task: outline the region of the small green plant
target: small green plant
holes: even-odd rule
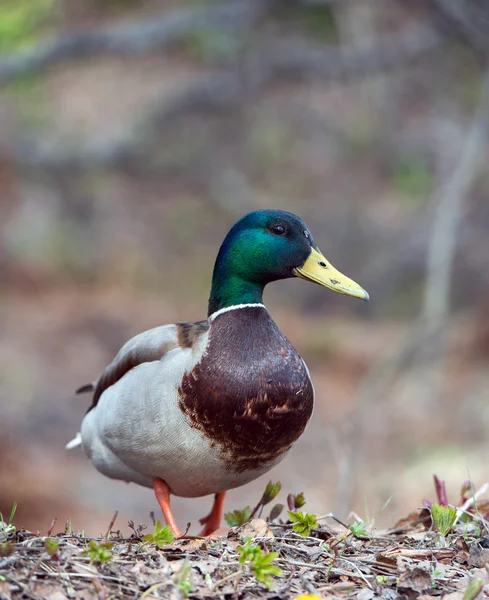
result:
[[[48,554],[51,558],[55,558],[57,555],[59,544],[58,540],[51,538],[47,538],[45,541],[45,549]]]
[[[244,524],[250,519],[251,513],[251,508],[248,506],[241,510],[235,510],[224,515],[225,520],[227,524],[231,527],[239,526]]]
[[[363,539],[367,539],[371,538],[371,534],[367,530],[364,522],[360,520],[352,524],[349,528],[352,533],[356,538]]]
[[[309,536],[312,528],[317,528],[318,526],[317,519],[315,515],[310,514],[301,512],[297,512],[289,511],[288,514],[290,520],[293,524],[293,531],[305,537]]]
[[[434,526],[440,535],[444,537],[449,533],[455,523],[457,516],[457,512],[455,507],[445,506],[438,504],[433,504],[431,507],[431,514]]]
[[[271,481],[269,481],[263,494],[259,501],[251,512],[251,513],[246,520],[253,518],[257,515],[260,516],[264,506],[268,504],[274,500],[280,491],[282,487],[281,482],[274,483]]]
[[[300,493],[296,495],[290,494],[288,494],[287,498],[287,502],[289,510],[294,511],[298,510],[304,506],[306,502],[305,497],[303,492]]]
[[[143,541],[153,543],[159,548],[170,543],[175,539],[175,535],[171,531],[169,526],[163,526],[161,522],[158,519],[155,524],[155,530],[154,534],[148,534],[143,537]]]
[[[295,509],[297,509],[301,508],[305,505],[306,501],[305,497],[304,492],[300,492],[299,494],[293,496]]]
[[[377,584],[382,585],[383,585],[387,584],[387,576],[383,575],[378,575],[375,577]]]
[[[182,564],[179,570],[174,577],[174,583],[179,589],[181,591],[184,598],[188,597],[190,593],[194,591],[194,587],[192,583],[189,578],[191,567],[191,563],[186,559]]]
[[[16,532],[16,527],[13,522],[16,512],[18,506],[16,502],[14,502],[11,511],[8,521],[5,521],[1,512],[0,515],[0,537],[6,538],[10,535]]]
[[[261,582],[270,590],[273,588],[273,581],[272,576],[281,576],[282,570],[278,566],[270,564],[278,557],[278,552],[270,552],[266,554],[263,551],[258,545],[251,545],[251,538],[246,538],[243,545],[236,548],[239,556],[239,563],[243,566],[247,565],[257,580]]]
[[[89,543],[88,547],[82,554],[89,556],[91,563],[104,563],[108,562],[113,558],[111,550],[114,545],[110,542],[101,542],[99,543],[92,539]]]
[[[269,481],[264,492],[260,501],[260,503],[264,506],[272,502],[276,497],[282,489],[282,485],[280,482],[274,483],[271,481]]]

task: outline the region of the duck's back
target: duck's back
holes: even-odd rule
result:
[[[208,322],[158,328],[158,335],[147,333],[129,346],[131,358],[123,352],[106,373],[107,387],[100,394],[98,402],[85,418],[82,428],[83,445],[94,465],[106,475],[150,486],[154,477],[165,479],[175,495],[200,496],[239,486],[265,472],[280,460],[305,428],[313,408],[313,390],[306,367],[294,348],[281,332],[262,305],[218,311]],[[144,336],[150,336],[154,350],[148,353]],[[142,362],[135,361],[133,356],[143,356]]]

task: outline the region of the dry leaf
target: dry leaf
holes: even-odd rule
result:
[[[33,592],[36,596],[45,600],[67,600],[67,596],[60,591],[56,585],[44,584],[38,584],[33,587]]]
[[[364,588],[357,594],[356,599],[357,600],[370,600],[374,598],[375,594],[372,590],[368,588]]]
[[[387,569],[396,571],[398,568],[398,563],[397,558],[380,553],[375,556],[376,565]]]
[[[416,567],[412,569],[408,569],[399,577],[399,588],[405,588],[420,592],[431,587],[432,579],[431,575],[425,568]]]
[[[483,568],[489,561],[489,550],[483,548],[477,543],[475,542],[470,545],[469,551],[469,556],[467,562],[469,566],[479,568]]]
[[[408,516],[398,521],[393,528],[392,531],[400,532],[401,531],[407,532],[413,529],[416,529],[421,526],[428,530],[431,526],[431,517],[429,509],[425,508],[421,509],[416,511],[411,512]]]
[[[253,539],[257,537],[262,538],[272,538],[275,536],[264,519],[254,519],[244,525],[238,532],[238,538],[242,540],[248,537]]]

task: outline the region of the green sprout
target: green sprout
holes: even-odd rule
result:
[[[354,537],[361,539],[367,539],[372,538],[370,534],[367,530],[364,522],[360,520],[354,522],[349,528]]]
[[[45,539],[45,549],[49,556],[52,558],[56,557],[58,550],[59,544],[58,540],[50,538]]]
[[[235,510],[231,512],[225,514],[224,517],[227,523],[231,527],[240,526],[247,522],[250,518],[251,514],[251,508],[248,506],[241,510]]]
[[[385,585],[387,582],[387,576],[383,575],[377,575],[375,578],[377,583],[380,585]]]
[[[305,497],[303,492],[300,493],[296,495],[292,494],[288,494],[287,499],[287,503],[290,510],[297,510],[303,507],[304,506],[306,502]]]
[[[456,508],[447,506],[442,506],[439,504],[433,504],[431,507],[431,514],[434,526],[441,536],[445,537],[450,531],[455,523],[457,516]]]
[[[155,524],[155,530],[154,534],[148,534],[143,537],[143,541],[153,543],[159,548],[170,543],[175,539],[175,535],[171,531],[170,526],[163,526],[161,522],[158,519]]]
[[[191,563],[186,559],[181,566],[179,570],[174,577],[174,584],[178,587],[182,594],[184,598],[188,597],[190,593],[194,591],[194,587],[192,583],[189,578],[191,567]]]
[[[282,575],[282,569],[275,565],[270,564],[278,557],[278,552],[270,552],[266,554],[263,551],[258,545],[251,545],[251,539],[246,537],[244,545],[236,547],[239,555],[239,562],[242,566],[247,565],[252,573],[258,581],[263,583],[270,591],[273,587],[273,581],[272,576],[278,576]]]
[[[260,504],[264,506],[268,504],[274,500],[281,490],[282,486],[280,482],[274,483],[271,481],[269,481],[264,492],[260,501]]]
[[[7,537],[11,534],[16,532],[16,528],[13,522],[16,512],[18,506],[16,502],[14,502],[11,511],[8,521],[5,521],[2,514],[0,512],[0,535]]]
[[[289,520],[293,522],[293,531],[305,537],[309,536],[312,528],[317,528],[318,526],[317,519],[315,515],[310,514],[301,512],[288,511]]]
[[[89,556],[91,563],[104,563],[108,562],[113,558],[111,550],[114,545],[110,542],[103,542],[99,543],[92,539],[89,543],[88,548],[81,553]]]
[[[251,512],[247,520],[254,517],[258,514],[260,516],[264,506],[268,504],[274,500],[280,491],[282,487],[281,482],[274,483],[271,481],[269,481],[263,494],[259,501]]]

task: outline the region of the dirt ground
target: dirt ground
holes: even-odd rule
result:
[[[443,598],[454,600],[468,600],[489,595],[489,540],[483,527],[476,533],[473,526],[457,524],[448,536],[442,537],[434,530],[428,508],[412,513],[389,530],[365,529],[355,532],[331,518],[322,518],[305,537],[294,532],[289,522],[255,519],[240,527],[234,527],[222,535],[205,538],[182,539],[158,546],[142,537],[146,533],[135,526],[130,538],[108,530],[104,539],[91,540],[82,535],[70,532],[53,536],[40,536],[24,530],[12,531],[3,537],[4,558],[0,558],[0,599],[5,600],[25,598],[50,600],[98,598],[196,598],[270,599],[356,598],[360,600],[383,599]]]

